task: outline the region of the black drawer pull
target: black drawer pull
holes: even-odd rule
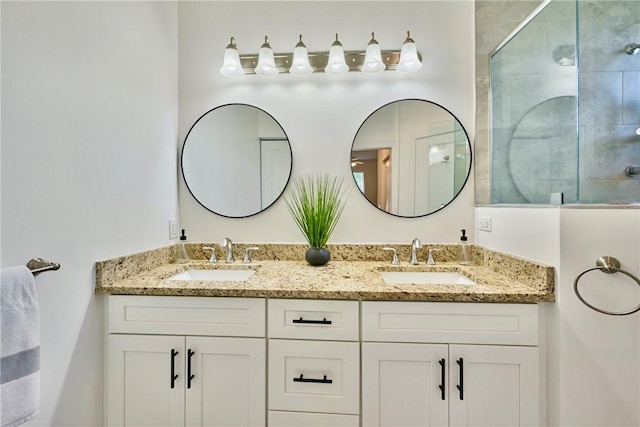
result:
[[[187,388],[190,389],[191,387],[191,383],[195,376],[192,372],[192,356],[196,353],[190,349],[188,349],[187,368]]]
[[[306,378],[305,379],[301,373],[299,377],[294,377],[293,380],[295,382],[319,383],[327,384],[331,384],[334,380],[329,379],[328,380],[326,375],[324,375],[323,379]]]
[[[293,318],[292,323],[305,324],[321,324],[328,325],[332,324],[332,321],[325,318],[322,319],[324,320],[309,320],[303,319],[303,317],[298,318],[300,319],[294,319]]]
[[[460,384],[455,387],[459,390],[459,398],[460,400],[464,400],[464,380],[463,363],[463,359],[462,357],[455,361],[459,366],[459,383]]]
[[[439,388],[441,391],[441,400],[445,400],[445,383],[446,377],[445,364],[446,362],[444,358],[438,361],[441,367],[441,385],[440,383]]]
[[[178,377],[178,376],[175,372],[175,359],[179,352],[177,350],[173,349],[171,351],[171,367],[170,372],[171,370],[170,384],[170,388],[173,389],[175,388],[175,381]]]

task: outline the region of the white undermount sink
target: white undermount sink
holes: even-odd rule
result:
[[[386,283],[391,284],[429,284],[452,285],[475,285],[475,282],[463,275],[457,272],[431,272],[391,271],[380,271],[378,272]]]
[[[255,272],[255,270],[245,269],[221,269],[205,270],[191,269],[177,274],[169,278],[168,280],[178,280],[182,281],[186,280],[197,281],[244,281],[250,278]]]

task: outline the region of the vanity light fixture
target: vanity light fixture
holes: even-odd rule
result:
[[[309,59],[308,52],[306,47],[302,40],[302,35],[299,35],[299,41],[296,45],[294,49],[292,63],[291,67],[289,69],[289,73],[296,75],[305,75],[309,74],[313,72]]]
[[[422,64],[417,51],[416,45],[414,41],[410,36],[410,32],[407,30],[407,36],[401,48],[400,60],[397,66],[397,70],[403,72],[413,72],[419,70],[422,66]]]
[[[336,39],[332,44],[330,48],[329,55],[326,67],[324,69],[325,73],[334,74],[341,74],[349,71],[349,66],[346,64],[344,51],[342,45],[338,39],[338,35],[336,32]]]
[[[370,73],[374,73],[383,71],[387,68],[382,59],[382,55],[380,47],[378,43],[375,39],[374,33],[372,31],[371,35],[371,39],[368,44],[366,50],[365,55],[364,62],[361,69],[362,72]]]
[[[242,66],[239,54],[236,46],[234,37],[231,37],[229,45],[225,49],[224,54],[223,65],[219,72],[223,75],[229,77],[244,75],[245,72]]]
[[[246,74],[256,74],[265,76],[286,73],[297,75],[307,75],[313,73],[341,74],[350,71],[360,71],[364,73],[374,73],[386,70],[396,70],[404,72],[411,72],[419,70],[422,65],[420,55],[417,51],[415,43],[407,30],[407,36],[400,50],[388,50],[382,51],[372,32],[370,41],[365,51],[345,51],[336,34],[335,40],[331,46],[329,52],[308,52],[301,35],[292,53],[273,53],[267,36],[259,50],[259,54],[238,55],[234,37],[225,50],[224,62],[220,72],[226,76],[236,76]]]
[[[267,36],[265,36],[265,42],[261,46],[259,52],[257,65],[254,70],[256,74],[264,76],[269,76],[277,74],[279,72],[276,66],[273,51],[271,47]]]

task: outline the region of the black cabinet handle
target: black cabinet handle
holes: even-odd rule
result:
[[[192,356],[196,353],[190,349],[188,349],[187,368],[187,388],[190,389],[191,387],[191,383],[192,379],[196,376],[191,373],[191,366]]]
[[[293,380],[295,382],[299,382],[316,383],[331,384],[333,381],[331,379],[327,379],[327,375],[324,375],[323,379],[304,378],[302,373],[299,377],[294,377]]]
[[[439,385],[439,389],[441,390],[441,400],[445,400],[445,372],[446,374],[445,367],[445,360],[444,358],[438,361],[441,367],[441,385]]]
[[[456,362],[459,366],[459,385],[456,386],[459,391],[459,398],[460,400],[464,400],[464,385],[463,364],[463,358],[459,358]]]
[[[171,352],[171,370],[170,387],[171,389],[175,388],[175,381],[178,377],[178,376],[175,372],[175,357],[180,353],[174,349],[172,349]]]
[[[305,324],[323,324],[328,325],[332,324],[332,321],[325,318],[322,320],[309,320],[303,319],[303,317],[298,318],[300,319],[294,319],[293,318],[292,323]]]

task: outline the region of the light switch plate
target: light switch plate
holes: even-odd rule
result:
[[[175,239],[179,237],[179,233],[178,228],[179,230],[177,219],[171,218],[173,219],[169,219],[169,238],[171,239]]]
[[[478,220],[478,229],[481,231],[491,232],[492,230],[492,218],[490,217],[479,217]]]

